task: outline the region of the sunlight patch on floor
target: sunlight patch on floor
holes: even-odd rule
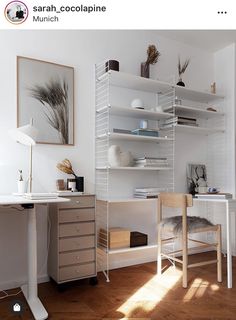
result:
[[[193,282],[189,287],[187,292],[183,298],[183,301],[187,302],[192,299],[195,298],[201,298],[205,293],[208,288],[209,288],[213,291],[215,291],[219,290],[219,286],[216,284],[214,284],[210,285],[210,283],[200,278],[196,278]]]
[[[154,276],[147,282],[141,287],[118,308],[117,311],[121,312],[127,317],[132,316],[135,310],[142,309],[142,312],[149,312],[153,310],[157,305],[166,295],[177,283],[181,279],[182,275],[182,271],[177,269],[174,267],[170,267],[164,271],[160,277],[156,275]]]

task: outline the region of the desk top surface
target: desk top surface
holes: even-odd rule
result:
[[[205,197],[207,198],[193,198],[193,201],[196,202],[221,202],[225,203],[230,202],[235,202],[236,200],[235,198],[230,198],[226,199],[216,198],[218,197],[214,198],[209,198]]]
[[[43,204],[52,203],[67,202],[71,200],[66,198],[61,197],[55,198],[48,198],[33,200],[27,199],[21,196],[7,195],[0,195],[0,205],[4,205],[23,204]]]

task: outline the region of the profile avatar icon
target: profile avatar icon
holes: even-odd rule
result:
[[[24,22],[27,19],[28,15],[28,9],[26,5],[23,2],[19,1],[11,1],[10,4],[9,2],[5,8],[5,16],[7,20],[11,23],[16,24],[20,24]]]

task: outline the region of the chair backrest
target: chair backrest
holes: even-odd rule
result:
[[[180,208],[182,211],[182,215],[185,216],[187,215],[187,207],[189,207],[193,206],[192,194],[176,193],[160,193],[158,197],[158,223],[161,221],[162,217],[162,207],[176,208]]]

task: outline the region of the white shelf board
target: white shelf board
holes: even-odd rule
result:
[[[127,170],[133,171],[134,170],[138,170],[155,171],[159,171],[172,170],[172,168],[167,166],[165,167],[134,167],[136,166],[130,167],[109,167],[105,166],[103,167],[96,167],[96,170]]]
[[[97,136],[97,140],[98,139],[104,138],[109,136],[111,140],[125,140],[132,141],[149,142],[164,142],[173,141],[173,139],[172,138],[164,137],[158,137],[146,136],[130,134],[116,133],[107,133],[109,134],[104,134]]]
[[[116,204],[114,203],[128,203],[132,202],[130,203],[141,202],[147,202],[145,201],[156,203],[156,202],[158,198],[150,198],[146,199],[140,198],[127,198],[111,199],[99,199],[98,197],[97,201],[101,201],[109,203],[113,204],[112,203]]]
[[[206,103],[209,102],[219,99],[223,99],[224,97],[223,95],[219,95],[210,93],[209,92],[199,91],[175,85],[174,87],[177,95],[179,99],[184,99],[193,101],[204,102]]]
[[[105,110],[109,110],[110,114],[118,116],[135,118],[139,119],[156,120],[165,119],[170,117],[174,117],[172,113],[162,112],[158,112],[142,109],[133,108],[129,107],[113,106],[106,106],[97,110],[97,113],[101,113],[107,111]]]
[[[199,134],[206,135],[220,132],[224,132],[224,130],[219,128],[214,128],[198,127],[183,125],[176,125],[175,127],[177,132],[190,133],[195,134]]]
[[[164,93],[171,89],[172,87],[169,83],[157,80],[141,77],[139,76],[118,71],[109,70],[108,72],[101,76],[98,80],[101,80],[107,77],[109,77],[109,81],[111,85],[116,86],[123,87],[135,90],[150,92],[157,93]]]
[[[114,254],[124,253],[128,253],[134,251],[139,251],[151,249],[156,249],[157,247],[157,245],[153,244],[151,245],[141,246],[129,248],[125,248],[117,249],[110,250],[108,251],[109,255]]]
[[[177,115],[184,116],[188,116],[196,118],[202,118],[207,119],[212,118],[225,116],[223,112],[218,112],[210,111],[198,108],[186,106],[179,105],[175,105],[172,107],[175,107],[175,114]]]

